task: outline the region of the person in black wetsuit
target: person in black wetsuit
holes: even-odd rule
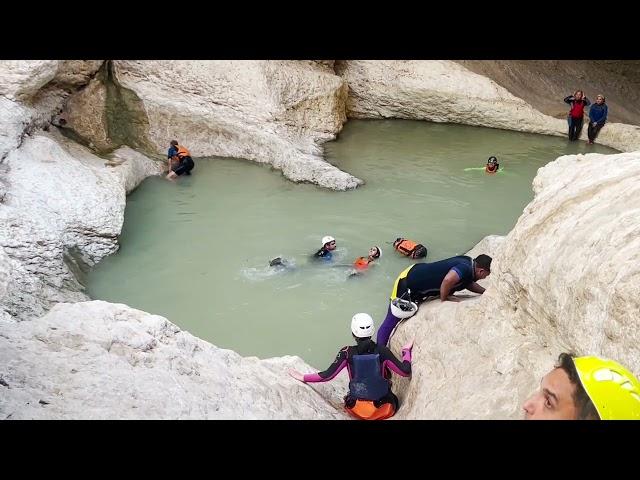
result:
[[[324,236],[322,239],[322,247],[311,256],[311,260],[320,260],[328,262],[332,261],[332,253],[336,248],[336,242],[334,237],[330,236]],[[277,257],[269,261],[269,266],[281,270],[292,270],[294,266],[291,261],[281,257]]]
[[[435,262],[414,264],[401,272],[395,281],[391,296],[387,314],[378,332],[377,343],[387,345],[393,330],[402,317],[394,313],[393,301],[399,298],[404,298],[418,305],[430,297],[439,296],[442,301],[461,301],[451,294],[464,289],[483,295],[485,289],[476,282],[490,275],[492,258],[482,253],[474,259],[463,255],[449,258]]]
[[[333,363],[324,371],[311,374],[304,374],[292,369],[288,372],[292,377],[302,382],[323,382],[332,380],[344,367],[348,367],[349,377],[349,392],[344,399],[346,411],[358,418],[368,420],[379,420],[391,417],[396,413],[399,407],[398,397],[391,391],[391,381],[386,378],[385,370],[393,371],[399,375],[406,377],[411,374],[411,359],[412,341],[402,347],[402,360],[398,360],[387,346],[376,344],[371,338],[375,330],[373,320],[369,314],[359,313],[352,317],[351,327],[352,333],[356,341],[356,345],[343,347],[338,353]]]
[[[326,236],[322,238],[322,247],[318,251],[313,254],[312,258],[317,260],[318,259],[328,261],[332,260],[332,251],[336,249],[336,242],[334,237],[330,236]]]

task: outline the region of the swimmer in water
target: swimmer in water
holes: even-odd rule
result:
[[[487,163],[485,167],[485,171],[490,174],[492,174],[496,173],[499,169],[499,164],[497,159],[495,156],[491,156],[487,161]]]

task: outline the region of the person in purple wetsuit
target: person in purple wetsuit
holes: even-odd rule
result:
[[[399,402],[397,397],[391,390],[390,371],[405,377],[411,375],[412,341],[402,347],[402,360],[398,359],[386,346],[376,344],[372,339],[374,331],[374,325],[372,317],[365,313],[359,313],[353,316],[351,324],[352,333],[357,345],[343,347],[338,353],[335,360],[326,370],[316,373],[304,374],[292,369],[288,372],[292,377],[302,382],[323,382],[331,380],[347,366],[350,380],[349,385],[349,392],[344,399],[346,410],[355,417],[366,420],[381,420],[393,416],[399,408]]]

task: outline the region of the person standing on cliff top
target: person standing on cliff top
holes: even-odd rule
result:
[[[177,140],[171,140],[167,155],[168,161],[168,168],[169,172],[166,177],[168,180],[172,180],[184,174],[190,175],[191,170],[194,168],[194,163],[189,151],[186,147],[179,145]]]
[[[605,103],[605,97],[602,95],[597,95],[596,99],[596,103],[591,106],[589,112],[589,118],[590,120],[588,128],[588,143],[593,144],[600,130],[606,122],[608,113],[608,107]]]
[[[584,107],[590,105],[590,101],[587,99],[582,90],[578,90],[572,95],[565,97],[564,102],[570,104],[571,108],[568,117],[569,131],[568,136],[570,141],[574,141],[579,139],[583,127]]]
[[[525,419],[539,420],[640,420],[640,382],[629,370],[615,361],[593,356],[578,357],[567,353],[561,353],[554,369],[542,378],[539,391],[530,397],[523,405]]]

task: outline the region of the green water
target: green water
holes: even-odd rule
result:
[[[171,184],[159,176],[147,179],[129,196],[119,252],[100,263],[88,276],[88,292],[94,298],[122,303],[167,317],[182,328],[221,347],[264,358],[295,353],[320,369],[331,363],[339,347],[351,343],[349,326],[352,314],[362,311],[372,314],[378,327],[386,313],[388,297],[396,275],[412,262],[394,252],[387,243],[402,235],[427,245],[429,262],[466,251],[488,234],[507,234],[532,196],[531,183],[538,168],[561,155],[582,152],[614,153],[610,148],[569,142],[565,139],[466,126],[397,120],[348,122],[337,141],[326,144],[327,160],[367,182],[355,191],[333,192],[312,185],[291,183],[277,171],[246,161],[219,158],[197,159],[194,174]],[[333,235],[338,242],[333,264],[347,264],[367,252],[371,245],[381,246],[382,258],[362,276],[349,279],[347,267],[309,263],[309,256],[319,248],[323,235]],[[497,156],[504,174],[494,175],[466,168],[482,167],[490,155]],[[296,270],[282,271],[268,267],[268,261],[280,255],[296,263]]]

